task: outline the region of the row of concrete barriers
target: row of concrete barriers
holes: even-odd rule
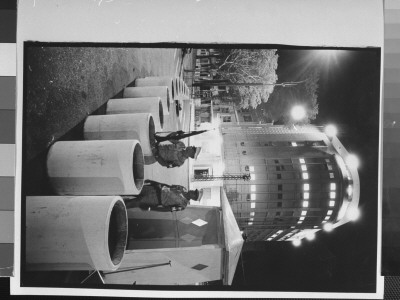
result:
[[[189,100],[189,89],[181,78],[157,77],[148,77],[135,80],[135,87],[125,87],[122,99],[110,99],[107,103],[106,115],[87,116],[84,126],[84,141],[60,141],[52,144],[47,157],[47,170],[49,181],[54,191],[59,196],[28,196],[26,200],[26,262],[27,270],[91,270],[114,271],[120,266],[126,246],[128,234],[128,221],[126,208],[121,195],[139,195],[144,183],[145,157],[151,157],[154,143],[154,133],[162,131],[164,126],[164,118],[175,113],[177,122],[182,122],[182,115],[179,108],[184,100]]]

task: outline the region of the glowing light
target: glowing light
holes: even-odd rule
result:
[[[329,201],[329,205],[330,207],[334,207],[335,206],[335,202],[336,201],[333,200]]]
[[[309,179],[309,174],[307,173],[302,173],[303,179]]]
[[[302,211],[301,214],[303,216],[307,215],[307,211]]]
[[[253,225],[253,222],[248,222],[248,225]]]
[[[250,174],[250,179],[253,180],[257,179],[256,178],[255,174],[253,173]]]
[[[300,158],[299,161],[300,163],[304,164],[305,163],[305,159],[304,158]]]
[[[331,232],[334,228],[333,229],[333,224],[331,223],[325,223],[323,227],[323,229],[327,232]]]
[[[254,203],[251,203],[251,208],[255,208],[256,207],[256,203],[252,202]]]
[[[329,173],[329,175],[331,179],[334,178],[334,174],[333,173]]]
[[[256,194],[251,194],[251,200],[255,200],[256,198]]]
[[[303,171],[307,171],[307,169],[306,165],[301,165],[301,170]]]
[[[255,185],[251,185],[250,188],[251,191],[256,191],[256,186]]]
[[[255,212],[250,212],[250,216],[254,216],[255,214]]]
[[[310,241],[314,240],[315,238],[315,233],[313,232],[308,232],[306,235],[306,239]]]
[[[254,221],[254,218],[251,218],[248,220],[253,221]]]
[[[254,172],[254,166],[249,166],[249,170],[250,172]]]
[[[304,107],[299,105],[297,105],[292,108],[291,113],[292,118],[296,121],[299,121],[305,118],[306,116],[306,111]]]
[[[307,192],[306,191],[303,195],[304,200],[305,199],[309,199],[309,193]]]
[[[357,208],[353,207],[348,210],[347,214],[346,214],[349,219],[349,220],[353,221],[357,221],[355,220],[359,219],[360,215],[360,210]]]
[[[328,216],[332,215],[333,211],[334,210],[328,210],[327,214]]]
[[[330,198],[332,199],[336,198],[336,192],[330,192]]]
[[[331,183],[330,186],[331,191],[332,190],[336,190],[336,183]]]
[[[297,240],[293,240],[292,243],[295,247],[299,247],[301,244],[301,240],[299,239],[295,239]]]
[[[354,168],[358,168],[359,164],[359,160],[357,156],[353,154],[351,154],[347,156],[346,161],[347,165],[350,167]]]
[[[308,207],[309,205],[309,201],[303,201],[303,207]]]
[[[304,221],[305,217],[300,217],[299,219],[300,221]]]
[[[304,184],[303,188],[304,188],[305,191],[308,191],[310,188],[309,184]]]
[[[293,147],[297,147],[298,146],[296,142],[292,142],[291,144]]]
[[[325,132],[328,137],[333,137],[337,135],[337,128],[333,125],[327,125],[325,128]]]

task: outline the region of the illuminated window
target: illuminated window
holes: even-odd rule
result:
[[[327,166],[328,170],[333,170],[333,169],[332,165],[328,164]]]
[[[273,238],[268,238],[267,241],[271,241],[272,239]]]
[[[283,231],[284,230],[279,230],[277,233],[278,235],[282,233]]]
[[[256,194],[251,194],[251,200],[255,200],[256,198]]]
[[[248,222],[248,225],[253,225],[253,222]]]
[[[336,183],[331,183],[330,186],[331,191],[332,190],[336,190]]]
[[[309,205],[309,201],[303,201],[303,207],[308,207]]]
[[[310,187],[310,185],[308,184],[304,184],[303,187],[305,191],[309,191]]]
[[[325,220],[321,222],[323,223],[323,224],[327,222],[327,220]]]
[[[255,214],[255,212],[250,212],[250,216],[254,216]]]
[[[329,173],[330,178],[333,179],[334,177],[334,173]]]
[[[304,158],[300,158],[299,160],[301,164],[302,162],[304,165],[305,161]]]
[[[300,217],[299,220],[302,221],[306,218],[304,217]]]
[[[254,218],[251,218],[248,220],[253,221],[254,221]]]
[[[251,203],[251,208],[255,208],[256,207],[256,203],[252,202],[254,203]]]
[[[307,171],[307,166],[305,165],[301,165],[301,170],[303,171]]]
[[[249,166],[249,171],[254,172],[254,166]]]
[[[292,229],[296,227],[294,226],[289,227],[292,228]]]
[[[335,205],[335,201],[331,200],[330,202],[329,200],[329,205],[330,207],[334,207]]]
[[[307,211],[302,211],[301,214],[303,216],[305,216],[307,213]]]
[[[314,226],[314,228],[318,228],[318,226]]]
[[[336,198],[336,192],[330,192],[330,198],[332,199]]]
[[[325,160],[328,164],[330,161],[330,159],[325,159]]]
[[[251,173],[250,175],[250,179],[253,180],[257,179],[256,178],[254,173]]]
[[[333,211],[334,210],[328,210],[327,214],[328,216],[332,215]]]
[[[324,220],[326,221],[330,219],[330,216],[326,216]]]
[[[298,221],[297,224],[302,224],[304,222],[302,221]]]
[[[309,174],[307,173],[302,173],[303,180],[304,179],[309,179]]]
[[[304,200],[305,199],[309,199],[309,193],[307,192],[306,191],[303,195]]]
[[[251,185],[250,188],[251,191],[256,191],[256,186],[255,185]]]
[[[350,197],[352,196],[353,190],[352,185],[349,185],[347,189],[347,192]]]
[[[296,142],[292,142],[291,144],[293,147],[297,147],[297,143]]]

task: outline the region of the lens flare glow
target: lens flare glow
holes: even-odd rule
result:
[[[333,224],[331,223],[325,223],[323,227],[323,229],[327,232],[331,232],[333,229]]]
[[[325,128],[325,132],[328,137],[333,137],[337,135],[337,128],[333,125],[327,125]]]
[[[299,121],[305,118],[306,114],[305,108],[303,106],[297,105],[292,108],[291,113],[292,118],[296,121]]]
[[[297,240],[293,240],[292,243],[295,247],[299,247],[301,244],[301,240],[299,239],[295,239]]]
[[[359,166],[359,160],[357,156],[353,154],[351,154],[347,156],[346,160],[346,164],[350,167],[354,168],[358,168]]]

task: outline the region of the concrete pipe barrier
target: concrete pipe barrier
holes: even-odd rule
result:
[[[141,98],[131,98],[111,99],[107,102],[106,115],[119,114],[145,113],[151,113],[155,123],[156,131],[161,131],[164,126],[164,111],[161,99],[158,97],[145,97]]]
[[[155,140],[154,136],[155,132],[155,127],[152,115],[148,113],[137,113],[133,114],[107,115],[98,115],[88,116],[84,124],[84,140],[139,140],[143,151],[143,155],[148,156],[153,155],[152,148],[155,144]]]
[[[151,77],[139,78],[135,80],[135,85],[136,87],[149,86],[167,86],[171,91],[172,99],[175,99],[177,95],[177,91],[176,91],[174,83],[174,79],[171,77],[162,76],[164,77],[156,77],[155,76]]]
[[[180,79],[176,77],[175,79],[174,77],[174,82],[176,93],[176,95],[175,100],[180,99],[182,94],[182,89],[180,81]]]
[[[170,105],[172,101],[172,97],[170,89],[166,86],[144,86],[142,87],[129,87],[125,88],[123,94],[123,98],[130,98],[153,97],[160,97],[162,101],[164,107],[163,110],[164,115],[169,115],[170,107]]]
[[[117,196],[27,196],[26,201],[26,265],[28,270],[35,271],[89,270],[114,271],[120,267],[127,244],[128,228],[127,210],[121,197]]]
[[[55,193],[59,195],[138,195],[143,187],[144,181],[144,158],[141,146],[138,140],[105,140],[93,141],[65,141],[57,142],[50,147],[47,157],[47,171],[50,183]]]

